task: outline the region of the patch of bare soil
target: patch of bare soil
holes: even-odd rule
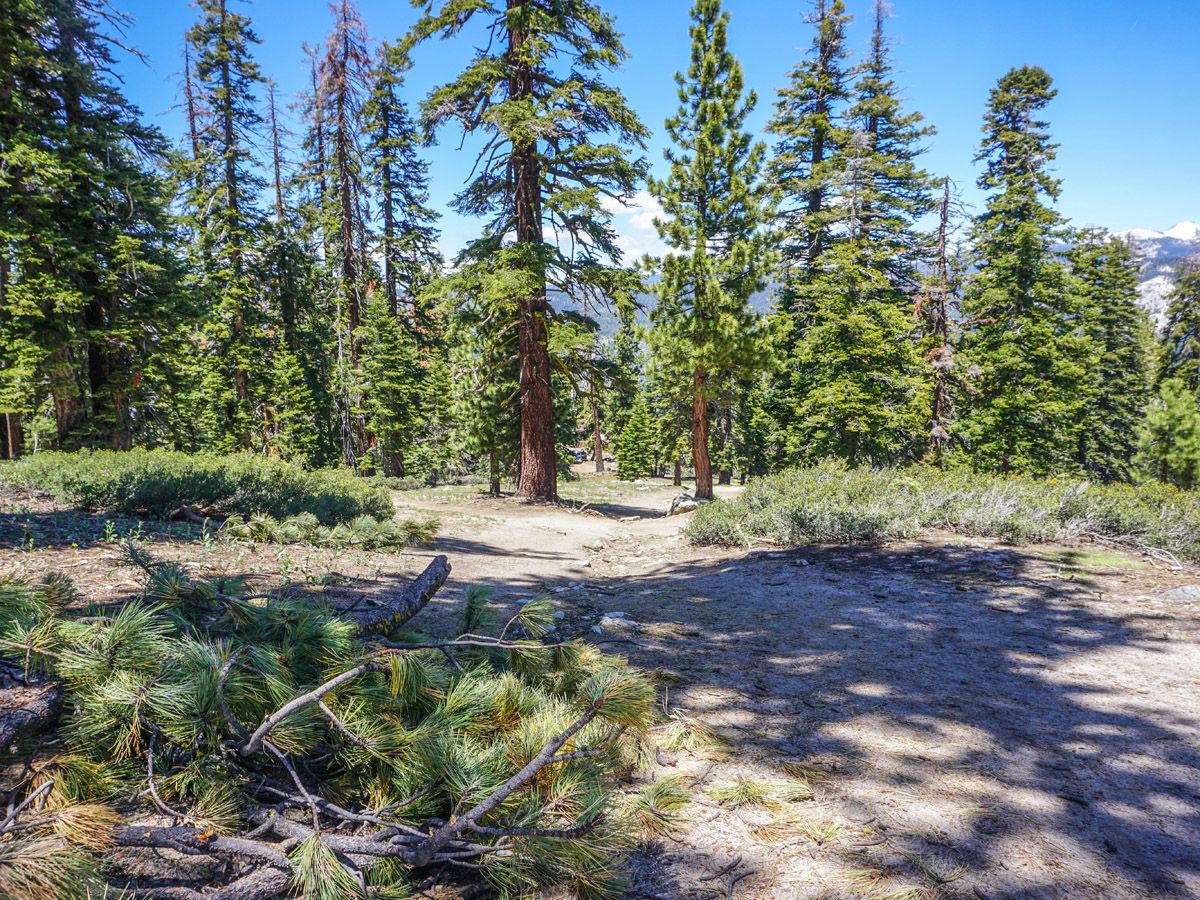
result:
[[[599,643],[658,675],[668,709],[714,728],[727,745],[661,753],[654,776],[683,774],[694,795],[680,828],[634,858],[630,898],[1137,898],[1200,895],[1200,602],[1161,599],[1167,589],[1200,582],[1198,572],[1177,573],[1090,547],[1015,547],[945,534],[883,545],[726,551],[691,547],[678,531],[687,518],[663,516],[675,491],[665,482],[623,486],[599,477],[565,488],[571,500],[557,506],[525,505],[460,488],[396,495],[400,512],[434,511],[444,524],[434,545],[398,555],[213,542],[181,528],[147,529],[153,551],[211,571],[265,573],[271,583],[300,583],[343,606],[366,604],[404,583],[434,554],[447,553],[455,570],[431,609],[434,628],[469,584],[489,585],[504,608],[545,592],[561,603],[560,633]],[[11,500],[0,508],[0,573],[60,569],[75,577],[93,599],[115,598],[138,587],[105,534],[138,524],[79,515]]]
[[[1147,897],[1200,895],[1200,603],[1158,599],[1168,589],[1200,581],[1198,573],[1176,573],[1093,547],[1015,547],[945,534],[883,545],[727,552],[690,546],[678,532],[686,517],[663,517],[673,490],[657,484],[593,515],[552,507],[521,507],[509,501],[444,500],[446,510],[472,512],[475,521],[449,519],[433,551],[451,555],[455,584],[489,583],[503,604],[551,590],[567,615],[560,629],[622,653],[662,678],[668,706],[716,729],[728,741],[728,751],[662,754],[656,775],[685,773],[694,793],[684,827],[636,859],[631,897],[864,898]],[[764,805],[733,806],[723,791],[741,779],[773,792]],[[780,799],[799,779],[813,788],[811,800]]]

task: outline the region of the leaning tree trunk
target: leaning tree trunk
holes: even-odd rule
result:
[[[548,346],[547,303],[544,272],[534,290],[519,299],[518,330],[520,417],[520,469],[516,495],[528,499],[552,501],[557,499],[557,480],[551,377],[551,360]],[[539,163],[535,144],[520,144],[513,147],[511,159],[517,241],[533,252],[542,243]],[[528,64],[513,64],[509,82],[509,99],[520,101],[531,97],[534,91],[533,72]],[[526,35],[520,28],[509,31],[509,60],[520,60]],[[507,0],[510,13],[524,6],[528,0]],[[536,258],[536,252],[529,253],[530,258]],[[533,267],[542,265],[531,260]]]
[[[695,487],[694,494],[697,499],[711,500],[713,496],[713,476],[709,448],[709,423],[707,389],[708,375],[703,369],[696,369],[693,378],[693,406],[692,443]]]

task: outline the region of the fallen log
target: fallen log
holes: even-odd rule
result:
[[[365,611],[357,616],[360,634],[381,634],[403,625],[420,612],[443,585],[450,574],[451,568],[446,555],[437,555],[422,573],[402,590],[378,607]]]
[[[50,682],[33,686],[11,688],[0,690],[0,747],[5,747],[23,738],[36,734],[50,726],[57,718],[63,701],[63,688],[59,682]]]

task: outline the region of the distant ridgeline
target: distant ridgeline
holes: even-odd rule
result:
[[[1151,316],[1157,329],[1161,331],[1165,324],[1170,294],[1178,272],[1179,265],[1188,257],[1200,255],[1200,224],[1184,220],[1163,233],[1147,229],[1133,229],[1117,233],[1117,236],[1129,241],[1143,260],[1139,280],[1141,304]]]

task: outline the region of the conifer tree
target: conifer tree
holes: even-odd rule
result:
[[[1172,378],[1179,378],[1195,394],[1200,395],[1200,265],[1185,265],[1178,276],[1171,295],[1165,332],[1162,364],[1159,376],[1160,382]]]
[[[626,55],[612,18],[589,0],[482,0],[466,4],[452,0],[432,7],[415,28],[409,40],[458,35],[470,20],[481,21],[492,37],[457,79],[434,90],[422,107],[422,122],[429,132],[452,120],[466,133],[482,135],[484,146],[474,178],[456,200],[456,209],[465,214],[490,216],[484,236],[468,250],[468,256],[481,262],[513,292],[510,323],[516,330],[519,363],[520,451],[518,494],[532,499],[555,500],[557,472],[549,334],[551,288],[576,298],[602,295],[609,263],[620,258],[601,197],[630,197],[645,168],[629,151],[641,148],[646,132],[619,90],[603,81],[604,74],[620,64]]]
[[[420,419],[421,375],[416,344],[398,316],[393,313],[390,299],[384,292],[376,291],[370,295],[364,307],[363,318],[357,337],[364,348],[360,360],[360,402],[367,429],[374,437],[375,445],[372,449],[376,469],[386,476],[404,476],[407,470],[406,461],[416,439]]]
[[[205,305],[204,348],[209,364],[204,376],[202,395],[208,400],[203,422],[206,443],[218,449],[250,448],[256,441],[256,421],[266,388],[264,382],[267,372],[257,274],[263,218],[256,202],[264,187],[253,152],[263,125],[256,93],[263,80],[251,50],[259,42],[247,17],[229,10],[227,0],[198,0],[199,19],[188,35],[194,72],[191,84],[203,116],[194,133],[196,182],[205,192],[192,198],[194,218],[207,265],[202,286]]]
[[[639,391],[630,410],[626,423],[617,440],[617,477],[623,480],[633,480],[653,475],[654,459],[654,436],[649,417],[645,396]]]
[[[417,153],[419,135],[400,94],[410,62],[402,45],[384,43],[378,51],[371,73],[371,90],[363,110],[372,185],[378,190],[382,230],[380,236],[384,287],[393,316],[398,313],[400,296],[405,298],[408,317],[418,331],[429,324],[418,322],[421,311],[417,300],[424,285],[440,268],[441,256],[437,248],[438,232],[434,224],[440,216],[428,207],[428,165]]]
[[[893,464],[915,456],[922,448],[926,405],[924,367],[919,354],[912,304],[918,280],[916,267],[928,251],[928,240],[914,224],[934,207],[932,178],[916,166],[922,139],[931,133],[919,113],[904,113],[897,95],[883,29],[883,7],[877,3],[871,51],[855,87],[856,99],[839,134],[840,144],[826,161],[837,177],[819,188],[828,207],[820,220],[828,229],[819,239],[821,257],[791,289],[804,312],[793,324],[790,372],[796,392],[787,425],[789,456],[812,459],[835,455],[854,463]]]
[[[319,433],[315,420],[315,404],[304,370],[294,351],[282,340],[274,349],[271,391],[271,413],[269,417],[270,438],[268,447],[285,459],[307,465],[316,465],[319,460]]]
[[[674,358],[676,366],[690,372],[692,404],[692,453],[697,498],[712,499],[713,490],[709,440],[709,403],[718,377],[752,369],[759,361],[757,317],[747,304],[751,295],[762,288],[774,260],[766,225],[771,213],[770,193],[760,177],[766,149],[745,131],[745,118],[757,103],[754,92],[745,93],[742,67],[727,49],[728,13],[722,11],[719,0],[699,0],[692,9],[691,58],[687,74],[678,74],[680,108],[665,124],[674,146],[664,154],[671,167],[666,180],[649,179],[651,191],[659,198],[668,219],[655,224],[671,252],[662,260],[652,340],[660,354]]]
[[[951,423],[953,412],[952,387],[954,383],[954,349],[951,339],[952,306],[957,303],[957,286],[951,275],[948,244],[951,216],[951,181],[947,176],[943,183],[943,193],[939,211],[939,224],[936,232],[934,266],[921,308],[924,315],[924,326],[927,346],[925,357],[930,369],[931,386],[928,459],[940,467],[952,442]]]
[[[851,90],[852,72],[846,63],[845,30],[852,17],[846,13],[844,0],[816,0],[810,21],[817,28],[809,54],[789,75],[789,84],[780,90],[768,131],[777,137],[769,176],[780,194],[779,224],[784,283],[783,299],[785,311],[794,311],[796,301],[789,288],[815,271],[828,240],[830,190],[838,175],[836,153],[848,138],[843,119]]]
[[[1065,238],[1063,220],[1050,204],[1060,193],[1060,183],[1050,172],[1056,149],[1039,114],[1055,95],[1050,76],[1040,68],[1026,66],[1009,71],[991,92],[984,121],[984,137],[977,159],[987,165],[978,185],[989,194],[985,212],[975,221],[973,241],[978,271],[967,283],[962,304],[966,327],[960,347],[965,366],[972,374],[972,393],[961,417],[960,431],[971,452],[972,463],[982,470],[1043,474],[1074,468],[1088,380],[1087,361],[1090,343],[1081,326],[1080,310],[1069,272],[1054,247]]]
[[[1085,327],[1093,345],[1078,453],[1078,462],[1086,473],[1105,482],[1130,480],[1150,384],[1149,362],[1152,329],[1145,313],[1138,305],[1138,267],[1128,244],[1101,231],[1086,231],[1067,254],[1084,309]]]
[[[777,465],[794,462],[796,437],[792,430],[798,405],[805,391],[794,363],[796,345],[803,335],[809,317],[801,291],[816,273],[831,233],[830,194],[838,176],[837,151],[847,142],[846,109],[851,93],[853,73],[847,64],[846,28],[852,17],[846,13],[844,0],[814,0],[812,13],[807,20],[815,29],[809,54],[790,72],[787,85],[780,89],[767,130],[776,138],[768,175],[780,198],[776,223],[781,254],[777,311],[770,324],[779,337],[779,352],[785,361],[763,403],[773,424],[771,440]]]
[[[1170,377],[1162,381],[1157,393],[1148,406],[1139,462],[1155,477],[1190,491],[1200,486],[1200,409],[1195,392],[1181,377]]]
[[[315,103],[323,124],[322,146],[328,155],[321,185],[328,188],[320,212],[326,240],[328,279],[334,295],[337,359],[334,378],[339,406],[339,427],[343,464],[357,469],[359,457],[369,442],[362,419],[354,414],[361,406],[358,381],[362,341],[360,329],[370,266],[367,250],[366,195],[366,162],[364,158],[362,109],[368,92],[370,61],[366,29],[356,8],[349,0],[339,0],[331,6],[335,21],[319,64]]]
[[[99,443],[118,448],[129,447],[154,398],[141,389],[137,371],[159,350],[165,332],[181,313],[175,289],[174,236],[167,212],[167,185],[152,168],[166,150],[160,133],[139,123],[138,114],[118,90],[111,51],[126,19],[106,7],[69,0],[25,0],[7,7],[0,23],[0,337],[0,412],[4,413],[4,444],[7,455],[20,455],[24,444],[22,418],[48,402],[54,412],[54,445],[65,447]]]

